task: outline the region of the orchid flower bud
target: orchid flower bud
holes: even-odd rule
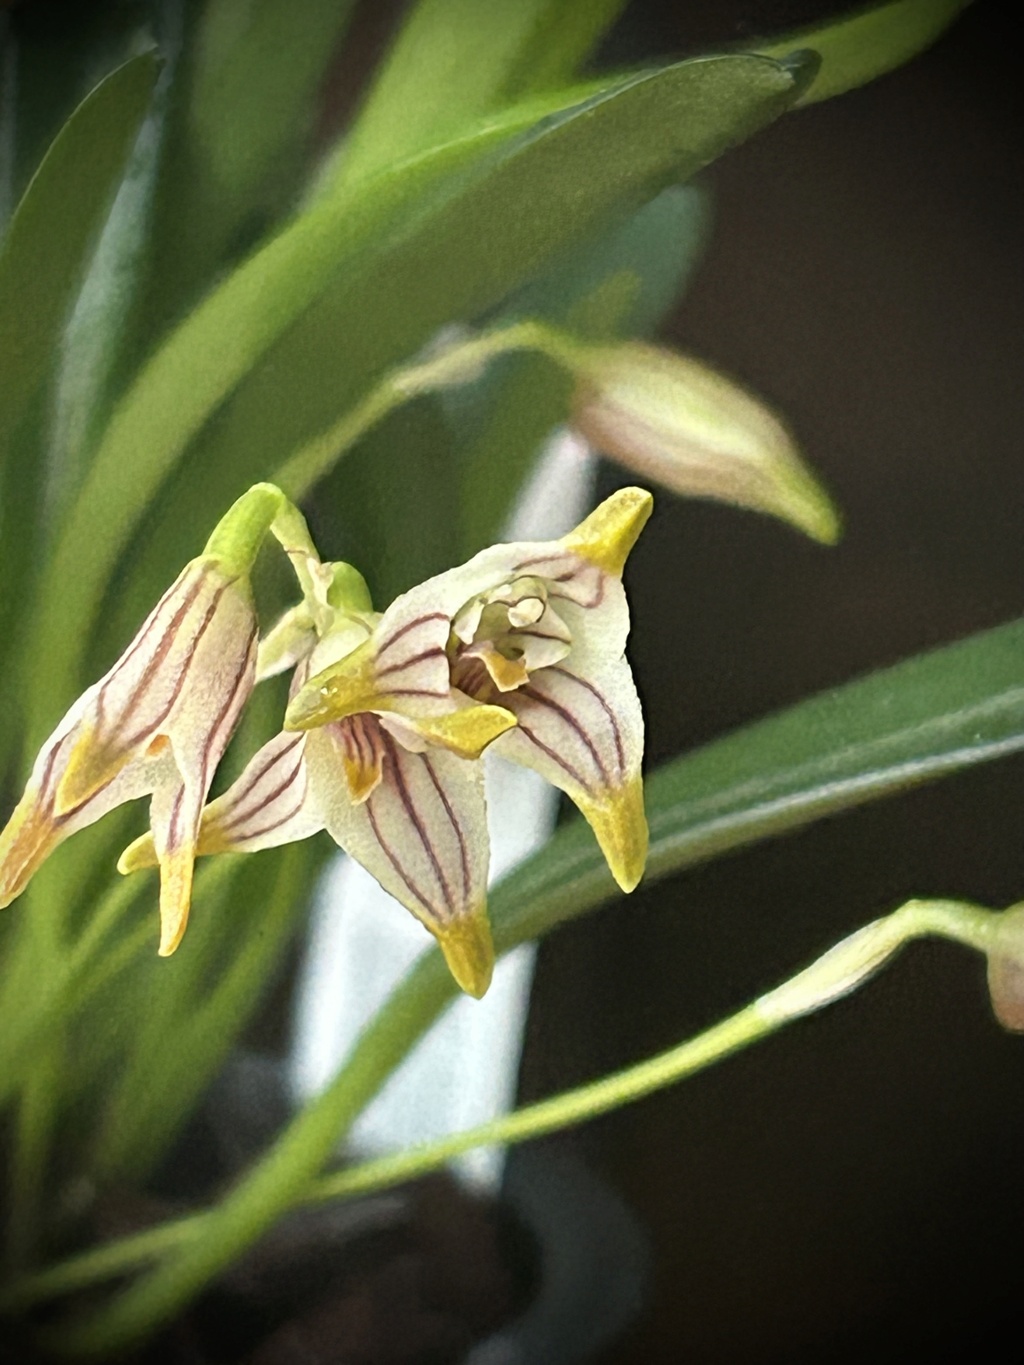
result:
[[[1024,902],[1009,909],[998,916],[987,953],[988,965],[988,984],[993,1009],[999,1022],[1009,1031],[1024,1032]]]
[[[766,406],[729,379],[698,361],[642,343],[629,342],[617,345],[576,348],[572,367],[577,381],[570,424],[591,446],[637,473],[682,495],[710,498],[776,515],[820,542],[835,543],[840,532],[839,516],[825,491],[803,463],[787,430]]]

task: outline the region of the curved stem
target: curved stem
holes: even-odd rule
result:
[[[330,470],[341,454],[394,409],[418,395],[473,381],[494,358],[517,350],[533,350],[546,355],[555,363],[571,368],[578,348],[572,338],[538,321],[526,320],[497,331],[470,338],[446,348],[422,363],[399,368],[386,375],[357,405],[326,430],[295,452],[279,469],[273,479],[297,502]]]

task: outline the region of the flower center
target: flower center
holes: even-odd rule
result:
[[[569,652],[572,638],[565,624],[549,604],[547,582],[535,576],[521,576],[470,601],[456,614],[448,647],[453,685],[475,700],[492,703],[527,683],[531,672],[561,661]]]

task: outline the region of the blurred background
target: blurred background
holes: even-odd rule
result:
[[[927,55],[869,87],[785,118],[711,169],[716,221],[705,260],[661,338],[739,377],[784,413],[846,514],[844,543],[825,551],[766,519],[664,496],[630,564],[633,663],[647,708],[650,766],[813,692],[1020,614],[1024,585],[1024,480],[1020,458],[1024,395],[1020,85],[1010,7],[980,0]],[[580,1163],[625,1202],[650,1249],[644,1303],[628,1332],[600,1356],[601,1363],[933,1361],[988,1347],[1018,1322],[1024,1276],[1018,1245],[1024,1220],[1024,1041],[1002,1034],[989,1015],[982,962],[951,946],[922,944],[861,994],[677,1089],[539,1145],[550,1160]],[[542,946],[522,1071],[521,1099],[536,1099],[671,1045],[769,988],[854,927],[915,895],[960,896],[998,907],[1024,896],[1024,760],[1016,758],[841,818],[672,879],[561,930]],[[634,1],[597,61],[604,67],[684,55],[819,20],[845,4]],[[98,22],[90,4],[28,0],[17,8],[20,41],[43,94],[75,68],[86,31]],[[403,6],[364,5],[326,100],[325,129],[342,121]],[[283,1045],[288,1010],[283,986],[250,1042]],[[102,7],[114,33],[131,4]],[[53,133],[41,117],[36,148]]]

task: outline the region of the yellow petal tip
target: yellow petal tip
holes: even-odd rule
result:
[[[626,561],[653,509],[653,497],[648,491],[635,487],[627,487],[617,491],[603,502],[563,540],[563,547],[616,576],[620,576]]]
[[[117,871],[122,875],[127,875],[156,866],[158,862],[152,832],[147,832],[135,840],[123,850],[116,863]]]
[[[497,705],[481,704],[469,706],[440,716],[416,717],[412,723],[424,737],[460,756],[472,760],[478,759],[492,742],[517,724],[517,717],[510,711]]]
[[[21,894],[36,871],[60,841],[60,829],[46,811],[40,808],[33,795],[26,793],[0,835],[0,909],[6,908]]]
[[[164,958],[172,955],[180,944],[188,922],[191,898],[195,850],[191,847],[181,847],[161,860],[160,916],[161,933],[158,955]]]
[[[467,916],[456,920],[435,933],[450,971],[460,988],[467,994],[478,999],[484,996],[492,980],[495,958],[492,936],[486,911],[483,907]]]
[[[638,776],[619,789],[608,790],[600,799],[579,804],[598,841],[615,881],[624,892],[631,892],[642,878],[646,861],[649,837],[644,805],[642,779]]]
[[[287,708],[283,729],[290,731],[300,731],[318,727],[373,708],[378,701],[374,673],[375,651],[369,640],[345,658],[321,671],[301,687]]]

